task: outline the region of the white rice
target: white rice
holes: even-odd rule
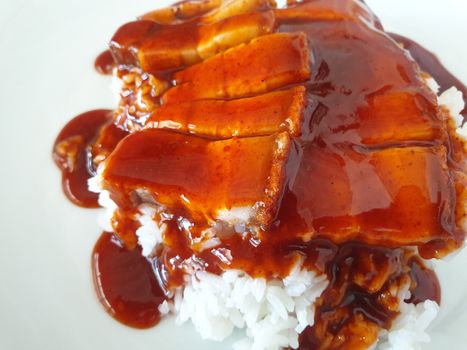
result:
[[[467,122],[462,126],[463,118],[461,113],[465,106],[462,92],[455,87],[451,87],[439,95],[438,100],[439,105],[443,106],[447,108],[450,114],[450,116],[453,120],[455,125],[457,134],[460,135],[463,139],[467,139]],[[436,81],[432,78],[427,78],[426,82],[429,88],[437,95],[439,94],[439,90],[440,88]]]
[[[242,271],[232,270],[226,271],[220,276],[203,271],[193,271],[191,275],[186,276],[184,287],[177,290],[172,302],[163,302],[158,309],[163,314],[173,314],[177,324],[191,322],[202,338],[215,341],[222,341],[229,337],[236,329],[244,332],[244,337],[233,345],[233,350],[279,350],[285,348],[297,349],[299,334],[308,326],[312,326],[314,321],[314,303],[328,285],[326,276],[301,269],[299,261],[287,278],[269,281],[261,278],[252,278]],[[373,349],[384,350],[419,350],[421,343],[430,342],[430,337],[425,331],[439,311],[439,307],[435,302],[427,301],[416,306],[401,301],[401,315],[396,319],[390,332],[385,331],[381,332],[378,344],[374,345]],[[152,252],[156,245],[162,243],[163,226],[159,226],[154,222],[153,217],[157,210],[151,205],[144,205],[139,208],[141,214],[139,220],[142,225],[137,231],[138,241],[143,249],[143,254],[147,256]],[[104,190],[100,203],[107,203],[111,208],[115,205]],[[411,294],[405,290],[401,296],[401,300],[407,299]]]
[[[234,350],[277,350],[288,347],[298,348],[298,335],[308,326],[312,326],[314,321],[314,303],[328,285],[326,275],[318,276],[314,272],[303,270],[298,262],[288,278],[269,281],[261,278],[252,278],[242,271],[234,270],[226,271],[220,276],[203,271],[194,271],[186,277],[185,286],[176,291],[173,301],[161,303],[159,309],[162,314],[174,314],[178,325],[190,321],[203,339],[221,341],[230,336],[235,329],[242,329],[246,337],[234,344]],[[389,350],[420,350],[420,344],[429,342],[430,338],[426,330],[439,311],[439,307],[434,301],[426,301],[415,306],[404,302],[408,295],[401,296],[400,316],[394,321],[391,331],[381,331],[378,343],[372,349]],[[157,245],[163,243],[164,224],[159,225],[152,219],[158,210],[157,205],[146,204],[139,207],[141,227],[137,230],[138,242],[142,248],[143,255],[148,256],[152,253]],[[465,106],[460,92],[454,87],[439,95],[439,104],[448,108],[460,135],[467,139],[467,126],[462,124],[460,113]],[[112,231],[109,223],[114,211],[117,207],[107,192],[100,189],[98,178],[94,178],[89,181],[89,189],[100,194],[99,203],[105,208],[98,221],[104,230]],[[431,77],[426,84],[438,95],[439,86]],[[241,212],[228,214],[242,220],[245,213]]]
[[[236,270],[230,270],[225,272],[220,276],[201,271],[196,272],[187,278],[186,285],[174,299],[174,304],[168,308],[176,314],[176,322],[180,324],[191,321],[203,339],[222,341],[232,334],[234,329],[244,329],[246,337],[234,345],[234,350],[278,350],[285,347],[298,348],[298,335],[308,326],[312,326],[314,322],[314,303],[329,283],[325,276],[318,276],[313,272],[301,270],[298,264],[289,276],[283,280],[267,281],[261,278],[252,278],[243,272]],[[163,305],[161,311],[165,310],[167,305]]]
[[[378,350],[417,350],[421,349],[421,344],[430,342],[430,336],[426,331],[431,323],[436,317],[439,311],[439,306],[435,301],[427,300],[416,305],[404,301],[409,299],[411,295],[407,285],[405,290],[400,291],[399,295],[400,303],[400,315],[394,320],[390,332],[384,330],[380,332],[378,342],[373,347]]]
[[[379,350],[417,350],[421,349],[421,344],[430,342],[430,336],[426,331],[430,324],[436,317],[439,311],[439,306],[435,301],[427,300],[417,305],[402,302],[401,304],[399,317],[394,321],[390,332],[383,332],[380,336],[377,348]]]

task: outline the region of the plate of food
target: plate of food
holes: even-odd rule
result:
[[[462,44],[467,34],[464,18],[467,5],[460,1],[398,1],[386,2],[351,0],[229,0],[143,1],[133,4],[119,0],[98,2],[5,2],[0,5],[2,64],[6,78],[1,94],[4,105],[4,125],[10,126],[3,137],[2,211],[0,347],[6,349],[190,349],[279,350],[283,349],[404,350],[464,349],[467,338],[462,326],[467,323],[466,222],[467,146],[466,108],[467,50]]]

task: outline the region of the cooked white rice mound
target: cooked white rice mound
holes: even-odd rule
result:
[[[298,335],[308,326],[314,325],[314,302],[328,285],[327,277],[323,276],[318,276],[313,272],[301,270],[298,264],[288,277],[282,280],[268,281],[261,278],[252,278],[243,272],[236,270],[227,271],[221,276],[199,271],[188,277],[183,291],[178,291],[171,306],[167,303],[161,306],[161,311],[173,311],[176,315],[176,322],[180,324],[191,321],[203,339],[221,341],[230,336],[235,328],[244,329],[247,336],[234,345],[234,350],[277,350],[288,347],[296,349],[298,345]]]
[[[314,324],[314,304],[328,285],[326,276],[302,269],[299,260],[287,278],[270,281],[260,278],[252,278],[242,271],[232,270],[227,271],[220,276],[203,271],[195,271],[186,278],[184,287],[177,290],[172,301],[161,304],[159,309],[162,314],[173,314],[177,324],[191,322],[203,339],[221,341],[227,338],[237,329],[244,331],[245,337],[234,344],[233,350],[278,350],[289,347],[294,349],[298,348],[298,336],[305,328]],[[427,301],[416,306],[412,304],[401,302],[401,315],[396,319],[390,332],[385,331],[381,332],[379,342],[372,348],[379,350],[419,350],[421,343],[429,342],[430,338],[426,330],[439,311],[439,307],[435,302]],[[143,205],[138,209],[141,213],[139,220],[142,226],[137,231],[138,241],[145,256],[150,255],[156,245],[162,243],[162,236],[165,229],[164,225],[157,225],[152,219],[158,208],[154,205]],[[106,207],[101,214],[101,221],[109,220],[116,207],[106,191],[100,191],[100,204]],[[401,294],[401,300],[411,297],[407,290]],[[91,180],[91,185],[97,180]]]
[[[423,302],[416,305],[404,302],[411,297],[410,291],[406,288],[400,292],[400,315],[394,320],[390,331],[383,330],[379,335],[379,339],[374,348],[378,350],[420,350],[423,343],[428,343],[432,340],[426,331],[431,323],[436,317],[439,311],[439,306],[436,302],[429,300]]]
[[[400,315],[393,323],[391,331],[382,333],[376,349],[381,350],[417,350],[421,349],[421,344],[425,343],[429,343],[431,339],[429,335],[426,331],[430,324],[436,317],[439,311],[439,306],[435,301],[428,300],[417,305],[402,302],[400,308]]]
[[[298,261],[291,274],[284,279],[270,281],[260,278],[252,278],[242,271],[234,270],[227,271],[220,276],[201,271],[194,271],[186,277],[185,286],[176,291],[173,301],[160,304],[160,313],[165,314],[174,314],[179,325],[190,320],[203,339],[222,341],[232,334],[235,329],[244,330],[245,337],[233,345],[235,350],[277,350],[288,347],[298,348],[298,335],[308,326],[312,326],[314,321],[314,303],[329,284],[326,276],[318,276],[314,272],[301,269]],[[401,296],[400,316],[394,321],[391,331],[383,331],[373,349],[386,350],[419,350],[420,344],[429,342],[430,338],[426,330],[439,311],[439,307],[434,301],[426,301],[415,306],[404,302],[409,296],[405,290],[405,295]],[[143,255],[149,256],[157,245],[161,244],[165,226],[158,224],[152,219],[159,207],[151,204],[146,204],[139,207],[140,214],[139,220],[142,226],[137,230],[138,242],[142,248]],[[462,124],[462,117],[459,113],[465,108],[461,92],[453,87],[439,95],[439,104],[447,107],[455,123],[457,133],[467,139],[467,126]],[[99,218],[99,222],[103,229],[111,231],[110,220],[117,206],[110,198],[108,192],[100,190],[98,177],[89,180],[89,189],[100,194],[99,202],[104,208]],[[430,78],[426,83],[437,95],[439,87],[435,80]]]

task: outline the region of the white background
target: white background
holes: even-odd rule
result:
[[[90,254],[99,231],[95,222],[95,212],[78,208],[67,202],[61,192],[59,171],[53,165],[50,154],[54,138],[68,119],[86,110],[115,107],[108,80],[93,71],[93,59],[104,49],[107,42],[119,25],[148,10],[169,3],[161,0],[0,0],[0,11],[0,158],[0,350],[19,349],[115,349],[156,349],[160,350],[193,349],[211,350],[227,348],[218,344],[200,342],[191,327],[175,328],[170,320],[152,330],[138,331],[122,326],[105,314],[95,297],[90,276]],[[459,0],[385,0],[367,0],[389,30],[408,35],[437,52],[445,64],[467,83],[467,1]],[[443,286],[443,311],[432,332],[434,341],[423,349],[433,350],[448,346],[451,350],[464,349],[467,342],[467,253],[462,253],[446,264],[441,262],[439,270]]]

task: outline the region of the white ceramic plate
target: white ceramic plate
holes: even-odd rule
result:
[[[0,349],[71,349],[101,349],[126,350],[153,349],[164,350],[187,349],[228,349],[226,345],[200,341],[190,326],[176,328],[170,320],[153,329],[142,331],[127,328],[116,322],[103,311],[94,294],[90,273],[90,253],[99,234],[95,212],[78,208],[70,204],[61,193],[59,172],[52,163],[50,152],[53,141],[62,126],[73,116],[93,108],[112,108],[115,104],[109,88],[109,79],[98,75],[93,69],[93,61],[119,25],[154,7],[166,5],[169,1],[87,0],[0,0],[0,117],[2,127],[0,144]],[[448,67],[467,83],[467,3],[463,0],[412,0],[368,1],[389,30],[410,36],[438,53]],[[450,350],[465,349],[467,345],[467,302],[467,251],[451,259],[448,264],[439,262],[438,267],[443,289],[443,310],[432,330],[433,342],[423,349],[433,350],[448,346]]]

